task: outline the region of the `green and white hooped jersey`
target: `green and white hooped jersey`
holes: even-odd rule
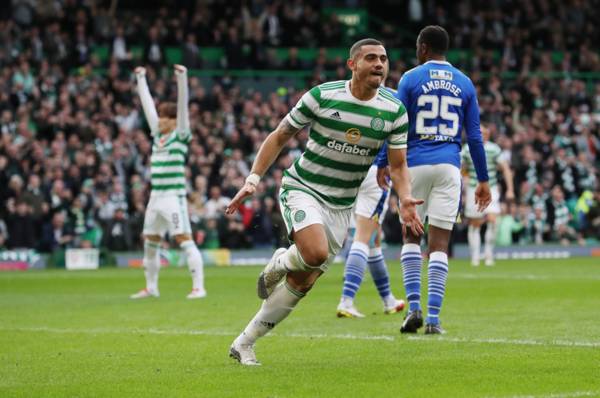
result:
[[[305,151],[299,159],[285,171],[282,183],[282,188],[302,190],[312,195],[329,207],[336,209],[351,208],[354,204],[359,188],[384,141],[388,139],[388,146],[393,149],[402,149],[407,147],[408,118],[404,105],[384,88],[380,88],[375,96],[367,101],[357,100],[350,92],[350,81],[337,81],[319,85],[308,91],[288,114],[285,119],[293,126],[299,128],[310,126],[308,143]]]
[[[182,196],[186,195],[186,187],[185,166],[188,150],[188,146],[192,138],[190,130],[181,132],[175,130],[168,134],[153,134],[153,142],[151,160],[151,196]]]
[[[497,174],[498,166],[501,162],[500,156],[502,151],[498,145],[492,142],[488,141],[484,143],[484,149],[486,157],[486,163],[489,179],[489,185],[492,187],[498,184]],[[469,187],[477,187],[478,181],[475,168],[470,155],[469,147],[465,144],[461,152],[462,162],[467,167],[469,178]]]

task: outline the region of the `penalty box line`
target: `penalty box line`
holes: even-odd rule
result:
[[[483,344],[529,346],[594,348],[600,347],[600,342],[590,341],[550,340],[551,341],[524,339],[484,338],[464,338],[440,336],[410,336],[406,338],[390,335],[364,335],[348,333],[344,334],[302,333],[271,333],[266,336],[309,339],[330,339],[368,341],[399,341],[406,340],[415,342],[438,343]],[[15,332],[23,332],[65,334],[135,334],[196,336],[235,337],[239,333],[223,330],[192,330],[158,329],[154,328],[144,329],[112,328],[95,328],[87,329],[43,327],[0,327],[0,331]]]

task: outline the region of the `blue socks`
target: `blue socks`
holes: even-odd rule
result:
[[[367,264],[369,253],[369,246],[363,243],[355,241],[352,245],[345,264],[344,281],[342,296],[344,298],[354,299],[355,296],[362,282]]]
[[[430,254],[428,269],[428,312],[426,322],[428,324],[439,325],[439,315],[444,297],[448,271],[448,258],[446,253],[437,251]]]
[[[439,325],[439,316],[444,297],[448,273],[448,257],[446,253],[438,251],[430,253],[428,269],[428,300],[427,307],[428,311],[426,323],[435,325]],[[409,304],[409,311],[421,310],[420,302],[421,270],[422,258],[419,245],[413,244],[405,244],[402,249],[402,254],[401,259],[403,270],[403,276],[406,293]]]
[[[380,296],[385,303],[391,294],[389,275],[388,271],[382,252],[381,247],[370,249],[370,254],[368,260],[368,264],[373,281],[376,286]]]
[[[421,277],[422,256],[419,244],[404,244],[402,248],[401,260],[403,273],[403,280],[410,312],[422,309],[421,308],[420,301]]]

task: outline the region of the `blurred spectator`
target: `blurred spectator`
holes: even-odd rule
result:
[[[199,239],[199,247],[203,249],[216,249],[222,247],[219,238],[219,233],[217,227],[217,223],[215,219],[207,219],[204,226],[201,231],[201,239]]]
[[[586,226],[587,226],[586,230],[589,236],[596,239],[600,240],[600,190],[594,193],[593,200],[588,211],[587,216],[588,220]]]
[[[7,227],[8,238],[6,246],[11,249],[28,248],[35,247],[36,244],[35,235],[34,219],[31,214],[31,210],[25,201],[19,200],[9,199],[8,210],[9,208],[9,214],[6,221]]]
[[[280,44],[281,36],[281,32],[282,28],[278,14],[278,3],[274,2],[267,7],[267,10],[264,16],[262,16],[263,24],[263,28],[267,40],[269,45],[273,46],[277,46]]]
[[[149,29],[148,33],[147,42],[146,46],[144,50],[144,58],[146,62],[156,68],[160,66],[164,61],[164,50],[159,37],[158,29],[155,25]]]
[[[239,37],[238,30],[233,27],[228,29],[227,35],[228,35],[227,39],[223,45],[225,53],[225,57],[226,67],[230,69],[242,69],[245,65],[244,60],[243,43]]]
[[[261,203],[260,199],[255,197],[252,200],[250,205],[252,214],[249,231],[250,235],[250,240],[253,247],[260,248],[272,248],[274,243],[274,231],[271,216],[273,205],[273,200],[269,198]]]
[[[64,249],[69,247],[74,238],[72,229],[70,227],[66,222],[64,213],[59,211],[53,214],[51,221],[45,224],[42,229],[40,247],[40,251],[45,252],[52,252],[58,249]]]
[[[100,223],[103,229],[109,224],[115,213],[118,208],[117,203],[110,200],[109,193],[105,191],[98,191],[95,205],[96,211],[96,216]]]
[[[8,249],[7,248],[8,232],[7,227],[5,223],[1,218],[0,220],[0,250]]]
[[[142,237],[143,233],[143,225],[145,214],[145,203],[139,201],[135,201],[133,205],[133,209],[129,219],[129,228],[131,232],[132,244],[132,248],[139,250],[143,248],[143,241]]]
[[[231,214],[220,218],[218,227],[219,233],[219,240],[222,246],[229,249],[240,249],[249,247],[249,238],[244,225],[239,214]]]
[[[133,249],[132,240],[132,236],[130,226],[125,216],[125,211],[121,208],[117,208],[113,217],[107,225],[103,233],[103,242],[102,246],[114,251],[125,251]]]
[[[190,33],[186,36],[186,40],[183,46],[182,55],[182,62],[187,68],[192,69],[199,69],[202,65],[199,48],[196,42],[196,37],[194,34]]]
[[[84,206],[83,196],[79,196],[74,199],[69,212],[67,221],[74,235],[73,244],[74,247],[80,247],[84,241],[90,241],[94,244],[97,244],[96,239],[94,236],[95,222],[91,210],[91,206]]]
[[[23,193],[21,197],[31,208],[32,215],[35,221],[39,221],[49,210],[48,205],[45,201],[44,195],[42,191],[41,182],[40,177],[36,174],[31,174],[29,177],[28,184],[26,189]]]
[[[562,245],[567,245],[574,240],[579,240],[581,244],[581,238],[570,224],[571,220],[571,214],[564,197],[563,191],[560,186],[557,185],[552,188],[551,197],[548,201],[547,205],[548,211],[548,224],[551,226],[554,240],[559,241]]]
[[[296,47],[291,47],[288,51],[288,57],[284,64],[285,69],[288,70],[301,70],[305,69],[305,65],[304,64],[298,57],[298,48]]]
[[[533,243],[538,245],[546,241],[550,240],[551,229],[547,222],[544,214],[541,208],[537,207],[539,208],[534,208],[534,213],[529,215],[527,221],[526,234],[527,238],[527,242]]]
[[[511,205],[510,206],[505,203],[501,203],[501,213],[497,224],[496,243],[499,246],[509,246],[516,242],[515,236],[519,234],[523,228],[523,224],[519,220],[517,214],[518,210],[517,206]]]
[[[128,62],[132,60],[132,55],[129,49],[123,26],[121,25],[116,27],[115,34],[111,42],[110,51],[111,57],[125,66],[130,66]]]
[[[218,186],[214,186],[210,188],[209,199],[206,201],[204,214],[207,219],[212,219],[219,218],[222,214],[224,210],[231,200],[230,198],[226,197],[221,194],[221,188]]]

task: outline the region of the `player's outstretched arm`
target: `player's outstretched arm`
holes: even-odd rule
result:
[[[134,71],[137,83],[138,92],[142,105],[143,110],[148,124],[151,130],[152,135],[158,131],[158,115],[146,81],[146,71],[145,67],[137,66]]]
[[[276,129],[268,136],[259,149],[251,170],[251,174],[247,177],[244,185],[235,196],[225,210],[226,214],[231,214],[235,212],[246,198],[254,194],[261,177],[265,174],[268,169],[274,162],[283,148],[287,143],[291,137],[295,135],[300,129],[292,125],[284,118]]]
[[[416,210],[416,206],[424,203],[423,199],[416,199],[412,197],[410,180],[406,158],[406,149],[390,149],[388,151],[388,157],[390,168],[390,174],[393,187],[399,197],[400,207],[400,214],[404,230],[409,227],[414,235],[422,235],[424,231],[423,224]]]
[[[187,69],[185,66],[176,64],[174,67],[177,83],[177,130],[180,131],[188,132],[190,128],[188,109],[189,96],[188,91]]]

